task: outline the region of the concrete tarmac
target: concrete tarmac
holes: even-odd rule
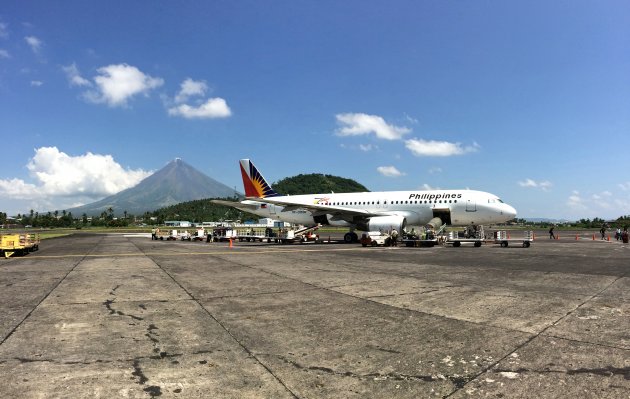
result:
[[[81,234],[43,241],[39,251],[20,258],[0,259],[0,392],[1,398],[150,398],[630,398],[630,245],[565,237],[560,240],[537,239],[530,248],[494,245],[422,248],[364,248],[359,245],[235,243],[232,249],[225,243],[151,241],[149,237]]]

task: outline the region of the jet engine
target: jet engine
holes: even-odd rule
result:
[[[426,226],[431,229],[436,230],[441,227],[443,223],[442,222],[441,218],[437,217],[435,217],[429,221]]]
[[[402,216],[380,216],[376,217],[371,217],[366,225],[367,229],[361,229],[368,231],[389,231],[395,229],[401,234],[406,225],[406,218]]]

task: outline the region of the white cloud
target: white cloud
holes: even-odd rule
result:
[[[388,177],[399,177],[405,175],[405,174],[399,171],[396,167],[392,166],[379,166],[378,168],[377,166],[377,171],[382,175]]]
[[[41,40],[34,36],[28,36],[24,38],[27,43],[31,48],[31,49],[35,54],[39,54],[40,51],[43,44]]]
[[[89,152],[83,155],[71,156],[59,151],[56,147],[42,147],[35,150],[35,155],[26,166],[35,183],[28,183],[20,179],[0,180],[0,195],[6,198],[44,202],[48,204],[61,203],[75,204],[83,202],[76,199],[85,199],[96,200],[134,186],[152,173],[140,169],[136,170],[125,169],[113,159],[111,155],[104,155],[94,154]]]
[[[416,139],[405,140],[405,146],[416,156],[439,156],[444,157],[448,156],[461,155],[468,153],[475,152],[479,149],[479,145],[475,143],[471,146],[464,147],[461,143],[453,143],[445,141],[441,141]]]
[[[204,103],[197,107],[184,104],[171,108],[168,111],[169,115],[174,116],[181,116],[188,119],[199,119],[222,118],[228,117],[231,115],[231,111],[224,99],[220,98],[210,98]]]
[[[424,183],[421,187],[420,189],[423,190],[438,190],[441,188],[437,187],[433,187],[426,183]]]
[[[567,201],[567,205],[571,208],[575,210],[580,210],[580,211],[588,209],[578,191],[573,191],[571,195],[569,197]]]
[[[378,148],[378,146],[371,144],[359,144],[359,149],[362,151],[367,152],[371,151],[379,149]]]
[[[43,82],[42,81],[34,80],[30,82],[31,86],[34,87],[39,87],[43,85]]]
[[[100,74],[93,78],[97,91],[92,90],[84,93],[85,98],[89,101],[96,103],[106,103],[110,106],[114,107],[119,106],[126,106],[129,99],[136,95],[143,94],[147,96],[151,90],[164,85],[164,80],[160,78],[155,78],[145,74],[136,67],[125,64],[118,64],[101,67],[96,71]]]
[[[527,178],[523,181],[519,181],[518,183],[521,187],[532,188],[539,188],[544,191],[548,191],[553,185],[551,182],[547,181],[542,181],[538,182],[533,180],[534,179]]]
[[[75,63],[71,64],[72,65],[62,67],[62,69],[66,74],[69,82],[71,86],[91,86],[91,82],[81,76],[77,67]]]
[[[189,78],[188,78],[181,83],[181,88],[179,92],[175,98],[175,102],[179,104],[187,101],[190,97],[199,96],[204,96],[208,88],[207,84],[203,81],[195,81]]]
[[[337,122],[343,126],[336,130],[338,136],[348,136],[365,135],[373,133],[380,139],[393,140],[397,140],[412,130],[408,128],[387,124],[381,116],[359,113],[336,114]]]
[[[624,191],[630,191],[630,182],[624,182],[626,183],[621,183],[617,185]]]
[[[2,58],[7,59],[11,58],[11,57],[8,51],[3,49],[0,49],[0,59]]]
[[[442,168],[438,167],[433,167],[428,170],[429,174],[433,174],[440,173],[443,171]]]
[[[5,39],[9,38],[8,25],[5,23],[0,22],[0,38]]]

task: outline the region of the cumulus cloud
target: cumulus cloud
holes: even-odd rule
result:
[[[97,69],[98,75],[94,77],[94,84],[96,89],[84,93],[85,98],[89,101],[96,103],[105,103],[112,107],[122,106],[126,106],[129,99],[137,95],[143,94],[147,97],[150,91],[163,85],[165,80],[158,78],[154,78],[144,73],[137,68],[126,64],[113,64]]]
[[[124,168],[114,160],[111,155],[102,155],[89,152],[83,155],[71,156],[60,151],[55,147],[42,147],[35,150],[35,154],[26,167],[34,180],[33,184],[17,178],[8,180],[0,179],[0,195],[10,199],[28,200],[32,201],[44,200],[48,203],[70,203],[75,204],[84,203],[88,200],[96,200],[134,186],[152,173],[140,169],[134,170]]]
[[[189,98],[197,96],[204,96],[208,88],[207,84],[203,81],[195,81],[188,77],[180,86],[180,90],[175,98],[175,103],[181,103],[186,102]]]
[[[347,113],[336,115],[337,122],[342,126],[336,131],[338,136],[351,136],[375,134],[377,138],[389,140],[397,140],[412,130],[408,128],[393,125],[387,123],[382,117],[375,115],[370,115],[362,113]]]
[[[210,98],[204,103],[198,106],[191,106],[187,104],[181,104],[168,110],[168,114],[172,116],[181,116],[188,119],[202,119],[223,118],[231,116],[231,111],[224,99],[220,98]]]
[[[444,157],[458,155],[462,155],[468,153],[475,152],[479,149],[479,145],[475,143],[471,146],[464,146],[460,143],[454,143],[445,141],[441,141],[417,139],[410,139],[405,141],[405,146],[416,156],[427,156]]]
[[[3,49],[0,49],[0,59],[5,58],[3,59],[7,59],[11,58],[11,57],[8,51]]]
[[[388,177],[399,177],[405,175],[405,174],[399,171],[396,167],[392,166],[379,166],[378,168],[377,166],[377,171],[382,175]]]
[[[429,174],[434,174],[443,172],[442,168],[438,167],[433,167],[428,170]]]
[[[518,182],[519,186],[527,188],[538,188],[544,191],[548,191],[552,186],[553,185],[551,182],[547,181],[542,181],[538,182],[532,179],[528,178],[527,177],[524,181],[520,181]]]
[[[232,112],[225,99],[219,97],[204,99],[208,88],[206,82],[202,81],[196,81],[190,78],[188,78],[181,83],[179,91],[173,100],[166,97],[164,99],[165,104],[168,108],[168,114],[171,116],[179,116],[188,119],[206,119],[225,118],[231,116]]]
[[[43,85],[43,82],[42,81],[34,80],[30,82],[31,86],[34,87],[39,87]]]
[[[62,69],[65,73],[71,86],[80,86],[78,87],[87,86],[91,86],[91,82],[81,76],[77,67],[75,63],[71,64],[72,65],[62,67]]]
[[[28,36],[24,38],[26,42],[30,47],[32,51],[36,54],[40,54],[39,53],[43,44],[41,40],[34,36]]]

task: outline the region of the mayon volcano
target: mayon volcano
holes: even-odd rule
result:
[[[242,194],[202,173],[180,159],[176,158],[161,169],[149,176],[133,187],[124,190],[114,195],[105,198],[96,202],[73,208],[67,210],[77,217],[85,213],[89,216],[97,216],[111,207],[116,215],[122,215],[125,211],[129,214],[138,215],[182,202],[208,198],[223,198],[237,196],[242,198]]]

